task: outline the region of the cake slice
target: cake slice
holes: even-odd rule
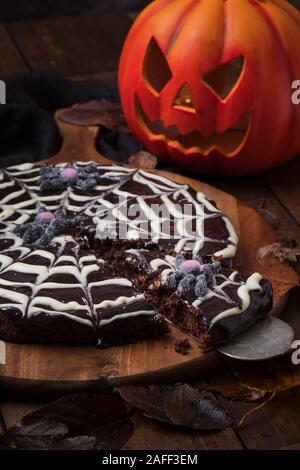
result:
[[[225,268],[217,261],[202,264],[199,258],[187,259],[181,255],[175,258],[167,255],[164,260],[154,259],[150,264],[157,270],[156,279],[149,287],[148,297],[157,307],[158,311],[166,317],[168,321],[200,340],[201,345],[204,349],[218,344],[227,342],[253,325],[268,314],[272,308],[272,285],[257,272],[249,276],[244,276],[231,269]]]

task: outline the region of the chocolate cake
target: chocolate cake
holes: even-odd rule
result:
[[[105,166],[78,162],[53,166],[25,164],[1,170],[0,178],[0,339],[14,342],[96,344],[102,347],[122,344],[166,333],[169,321],[201,340],[203,347],[228,340],[267,314],[271,307],[272,297],[272,286],[257,273],[245,278],[229,268],[237,248],[237,237],[231,222],[204,194],[155,174],[116,166]]]

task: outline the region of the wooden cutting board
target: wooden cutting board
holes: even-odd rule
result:
[[[222,356],[215,352],[204,353],[200,351],[197,341],[190,338],[192,348],[185,357],[175,351],[175,342],[188,336],[174,327],[170,335],[163,338],[143,341],[135,344],[103,350],[99,350],[94,347],[84,347],[45,345],[24,345],[0,342],[0,362],[6,362],[0,366],[0,380],[1,388],[21,390],[23,395],[27,391],[31,394],[36,393],[65,393],[83,391],[96,391],[106,386],[143,382],[169,381],[179,381],[196,377],[222,364]],[[292,268],[273,259],[256,261],[256,253],[258,248],[273,242],[277,236],[267,222],[251,208],[245,206],[232,196],[201,182],[178,175],[161,171],[154,171],[180,183],[188,184],[196,190],[205,192],[209,199],[216,201],[218,207],[228,215],[237,230],[240,240],[238,254],[235,264],[239,270],[246,273],[258,271],[273,281],[275,300],[292,286],[298,282],[298,277]],[[92,160],[103,164],[112,163],[95,150],[95,138],[100,131],[98,127],[83,127],[64,123],[59,120],[60,112],[55,116],[61,132],[63,144],[59,153],[46,162],[52,163],[67,162],[76,160],[85,161]]]

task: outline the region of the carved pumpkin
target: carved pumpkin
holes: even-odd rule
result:
[[[285,163],[300,150],[300,106],[292,105],[292,81],[300,78],[300,13],[284,0],[157,0],[148,6],[137,19],[128,36],[122,54],[119,71],[119,82],[122,104],[129,126],[136,137],[153,153],[168,161],[197,172],[234,175],[250,174]]]

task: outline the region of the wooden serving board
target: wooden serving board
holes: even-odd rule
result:
[[[197,341],[190,337],[192,347],[188,355],[184,356],[175,351],[175,342],[188,336],[175,328],[171,328],[171,334],[163,338],[143,341],[136,344],[102,350],[91,347],[44,345],[24,345],[0,342],[0,364],[0,378],[1,388],[21,390],[23,395],[27,391],[32,395],[36,390],[39,394],[48,393],[65,393],[83,391],[95,391],[107,386],[126,384],[130,383],[163,381],[168,382],[194,378],[222,364],[222,356],[216,352],[204,353],[200,351]],[[239,270],[246,273],[257,271],[269,278],[274,284],[275,301],[292,286],[298,282],[298,277],[292,268],[275,260],[256,261],[256,253],[258,248],[273,242],[276,236],[269,224],[254,210],[242,204],[232,196],[201,182],[163,171],[155,171],[155,173],[166,176],[177,182],[188,184],[196,190],[205,192],[209,199],[216,201],[218,207],[228,215],[237,230],[240,240],[238,254],[235,264]],[[100,131],[98,127],[83,127],[60,122],[58,112],[56,118],[61,132],[63,143],[60,152],[47,162],[54,163],[74,161],[94,161],[106,164],[111,162],[99,154],[95,148],[95,138]]]

